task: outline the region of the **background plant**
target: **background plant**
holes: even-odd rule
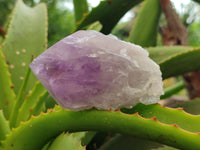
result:
[[[0,55],[0,149],[28,150],[44,149],[42,150],[82,149],[98,149],[102,150],[111,149],[178,149],[200,149],[200,127],[199,129],[200,122],[199,109],[200,101],[197,94],[195,99],[184,102],[186,95],[184,82],[186,82],[186,87],[194,86],[194,89],[189,89],[188,93],[198,90],[199,85],[198,70],[200,69],[200,49],[191,46],[198,46],[198,41],[193,41],[191,36],[195,37],[194,31],[198,34],[198,27],[185,23],[187,16],[180,16],[181,20],[174,22],[168,20],[177,18],[175,11],[171,11],[173,18],[168,15],[166,9],[171,9],[171,3],[167,0],[107,0],[103,1],[96,7],[89,11],[87,0],[80,1],[76,0],[73,1],[75,12],[74,16],[69,10],[58,10],[58,1],[44,1],[45,3],[38,4],[32,8],[24,4],[22,0],[18,0],[15,5],[10,17],[1,16],[2,24]],[[122,109],[118,111],[104,111],[90,110],[75,112],[63,109],[56,105],[54,101],[43,86],[37,80],[31,72],[28,66],[32,59],[44,51],[47,47],[51,45],[61,38],[68,35],[72,32],[81,29],[92,29],[108,34],[112,31],[124,39],[134,43],[139,44],[148,50],[152,59],[160,65],[161,70],[165,85],[165,94],[160,98],[163,99],[162,104],[147,105],[139,104],[131,109]],[[113,28],[116,26],[120,29],[118,22],[127,11],[136,6],[139,10],[133,24],[129,29],[131,30],[127,37],[120,33],[121,31]],[[189,35],[189,43],[187,47],[187,38],[180,33],[187,36],[187,31],[183,24],[188,27]],[[192,73],[192,78],[187,78],[185,74],[192,71],[197,71]],[[28,5],[34,6],[36,1],[26,1]],[[49,26],[49,43],[47,43],[47,29]],[[2,4],[13,3],[13,1],[2,1]],[[182,29],[176,34],[172,34],[175,29]],[[164,24],[168,26],[164,28],[160,28]],[[3,13],[8,15],[8,9]],[[75,23],[70,20],[75,17]],[[174,95],[178,95],[178,98],[173,98]],[[49,22],[47,23],[47,16],[49,16]],[[176,104],[176,101],[181,101],[181,103]],[[159,34],[159,27],[162,34]],[[47,5],[49,11],[47,15]],[[165,14],[166,20],[163,15],[161,14]],[[181,90],[183,91],[177,94]]]

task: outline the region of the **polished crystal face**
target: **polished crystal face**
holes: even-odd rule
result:
[[[30,65],[30,68],[56,101],[64,108],[76,111],[92,108],[103,109],[109,109],[129,108],[140,102],[146,104],[150,104],[158,102],[163,91],[161,73],[158,65],[148,57],[148,52],[139,46],[119,40],[114,35],[104,35],[98,32],[90,30],[92,31],[79,31],[63,39],[48,49],[34,60]]]

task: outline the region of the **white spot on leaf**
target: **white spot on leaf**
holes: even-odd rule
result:
[[[21,80],[23,80],[25,78],[21,76],[20,79]]]
[[[15,66],[11,64],[10,67],[12,69],[16,68],[15,67]]]
[[[26,66],[26,63],[24,62],[23,61],[21,65],[23,66]]]
[[[26,51],[26,49],[23,49],[22,52],[25,53]]]

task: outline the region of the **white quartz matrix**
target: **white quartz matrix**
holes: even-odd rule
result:
[[[114,35],[104,35],[100,32],[92,31],[79,31],[63,39],[48,49],[34,60],[30,65],[31,69],[38,78],[57,102],[64,108],[76,111],[92,108],[103,109],[108,109],[110,108],[114,110],[125,107],[130,108],[140,102],[144,104],[150,104],[157,103],[160,99],[160,97],[163,93],[163,87],[160,68],[155,62],[148,57],[148,52],[140,46],[119,40]]]

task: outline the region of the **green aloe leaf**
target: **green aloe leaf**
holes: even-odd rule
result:
[[[109,34],[114,27],[123,15],[130,9],[134,6],[141,2],[143,0],[103,0],[105,1],[101,1],[99,5],[91,10],[82,20],[78,25],[76,30],[78,30],[82,29],[95,22],[98,21],[102,24],[103,28],[102,28],[101,32],[105,34]]]
[[[81,21],[81,19],[85,16],[88,11],[88,5],[87,0],[73,0],[74,8],[74,12],[75,16],[76,24],[80,21]]]
[[[46,5],[44,4],[40,4],[33,8],[31,8],[25,5],[22,0],[18,0],[14,9],[7,33],[6,38],[3,44],[3,51],[6,56],[6,60],[9,65],[10,73],[11,71],[11,77],[14,85],[14,89],[16,93],[18,93],[25,75],[32,56],[33,54],[35,58],[37,56],[46,49],[47,41],[47,14]],[[37,80],[31,72],[31,74],[27,88],[25,92],[29,91],[33,86],[36,80]]]
[[[175,55],[170,58],[159,64],[162,72],[163,74],[163,78],[167,78],[169,77],[183,74],[187,72],[196,71],[200,69],[200,60],[199,62],[200,54],[200,48],[196,49],[194,49],[183,52],[179,54]]]
[[[182,47],[173,46],[171,47],[163,47],[147,48],[150,54],[150,56],[154,61],[160,65],[160,67],[162,74],[163,79],[165,79],[174,76],[183,74],[187,72],[195,71],[200,69],[200,60],[199,62],[200,54],[200,48],[196,48]]]
[[[98,21],[95,22],[91,24],[87,27],[87,30],[94,30],[99,32],[102,28],[102,26],[100,22]]]
[[[48,98],[49,94],[46,90],[45,92],[41,94],[41,95],[37,101],[33,109],[34,110],[32,110],[30,115],[32,115],[36,116],[40,114],[42,112],[43,112],[45,105],[45,100]]]
[[[59,105],[57,103],[50,94],[49,94],[46,99],[45,104],[45,108],[46,110],[51,109],[55,107],[55,105]]]
[[[27,86],[28,81],[30,76],[31,71],[30,68],[27,68],[27,71],[24,79],[19,92],[17,96],[15,105],[11,113],[9,121],[10,121],[10,127],[13,128],[11,127],[16,127],[16,123],[18,116],[19,109],[20,109],[24,101],[25,94],[25,90]]]
[[[81,140],[81,144],[84,146],[88,145],[92,140],[97,133],[98,132],[92,131],[88,131],[90,132],[85,133],[85,135]]]
[[[15,94],[13,90],[14,87],[11,81],[10,74],[8,70],[8,66],[7,66],[5,61],[5,57],[2,52],[1,47],[0,50],[0,109],[2,109],[4,114],[5,118],[8,119],[15,103]]]
[[[175,55],[181,54],[183,52],[188,51],[194,48],[187,46],[159,46],[157,47],[151,47],[145,48],[149,51],[149,55],[156,63],[161,64],[161,63]]]
[[[155,117],[154,119],[165,124],[166,124],[170,125],[175,124],[181,128],[191,132],[199,132],[200,130],[200,125],[199,127],[200,121],[200,116],[197,116],[189,114],[185,112],[184,112],[182,108],[175,108],[177,109],[172,108],[164,107],[158,104],[146,105],[140,103],[131,109],[122,109],[123,112],[132,114],[137,113],[143,117],[146,118],[150,118]]]
[[[4,140],[5,140],[6,136],[6,135],[10,133],[10,129],[8,121],[5,119],[4,115],[2,110],[0,110],[0,147],[1,145],[1,141]]]
[[[187,112],[195,115],[199,115],[200,113],[200,108],[199,110],[200,106],[200,99],[199,98],[195,98],[197,99],[186,101],[187,102],[178,103],[172,106],[173,107],[175,108],[179,107],[183,108],[183,110]]]
[[[138,16],[137,17],[130,34],[129,39],[130,42],[140,45],[145,47],[154,46],[156,45],[158,30],[159,21],[161,12],[160,0],[145,0],[143,4]]]
[[[181,149],[200,149],[200,135],[196,132],[200,131],[199,123],[200,119],[200,116],[193,116],[182,111],[178,109],[174,109],[159,107],[150,110],[159,110],[155,115],[162,116],[163,122],[160,122],[159,117],[158,120],[155,118],[148,119],[140,116],[137,113],[132,115],[128,114],[124,114],[120,112],[106,111],[91,110],[85,111],[80,111],[76,112],[62,109],[58,111],[53,110],[46,114],[42,114],[22,124],[17,128],[13,130],[11,134],[7,136],[6,140],[2,142],[3,145],[6,150],[33,150],[40,149],[51,139],[64,131],[85,131],[89,130],[94,131],[107,131],[120,133],[125,134],[132,135],[152,140]],[[173,117],[173,123],[180,123],[177,125],[171,125],[169,119]],[[144,112],[151,115],[151,111],[143,109]],[[151,105],[151,107],[158,107],[155,105]],[[184,128],[179,128],[178,125],[180,125]],[[187,128],[190,131],[186,131]]]
[[[85,148],[81,146],[80,140],[79,142],[77,138],[78,137],[73,136],[73,134],[63,133],[57,137],[53,142],[48,149],[49,150],[85,150]]]
[[[43,94],[46,90],[40,82],[36,82],[34,87],[31,93],[29,94],[31,95],[27,95],[25,99],[23,104],[19,110],[19,112],[17,120],[17,126],[19,125],[21,121],[27,121],[31,115],[33,110],[37,104],[38,102],[38,101]]]
[[[171,86],[164,89],[164,95],[161,95],[160,99],[165,99],[177,93],[186,87],[185,86],[185,85],[183,81],[180,81]]]

